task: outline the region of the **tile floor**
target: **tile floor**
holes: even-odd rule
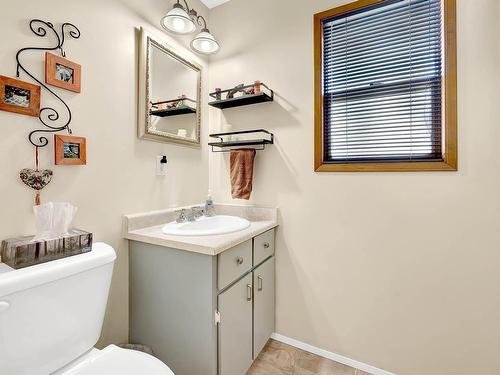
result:
[[[247,375],[370,375],[367,373],[353,368],[307,352],[274,340],[270,340],[264,348],[247,373]]]

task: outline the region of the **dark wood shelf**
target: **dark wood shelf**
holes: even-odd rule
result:
[[[209,96],[216,100],[208,103],[211,106],[221,109],[250,105],[259,103],[270,102],[274,101],[274,92],[265,84],[261,82],[257,88],[256,83],[244,86],[238,86],[230,89],[222,90],[210,93]],[[222,97],[232,94],[236,94],[239,96],[227,99],[222,99]]]
[[[273,97],[264,92],[254,94],[248,94],[233,98],[229,99],[219,100],[213,101],[207,104],[220,109],[230,108],[267,102],[271,102],[274,100]]]
[[[150,111],[150,115],[160,117],[166,117],[183,115],[196,113],[196,110],[190,107],[186,106],[182,107],[179,107],[167,109],[159,110],[152,110]]]
[[[219,141],[215,142],[209,142],[208,145],[212,147],[212,152],[220,152],[229,151],[234,148],[249,146],[260,146],[260,148],[255,148],[258,150],[263,150],[267,144],[274,144],[274,135],[271,133],[263,129],[258,129],[256,130],[240,131],[214,134],[210,134],[209,137],[215,138],[219,138]],[[255,139],[237,140],[225,140],[225,137],[230,136],[245,134],[254,134],[252,133],[263,133],[268,135],[270,139],[263,138],[261,134],[261,136]],[[220,148],[220,151],[215,151],[213,147]]]

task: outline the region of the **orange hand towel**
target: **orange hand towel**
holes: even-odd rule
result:
[[[256,151],[253,149],[237,149],[231,150],[230,157],[230,175],[232,191],[232,198],[249,199],[252,191],[253,169],[254,160]]]

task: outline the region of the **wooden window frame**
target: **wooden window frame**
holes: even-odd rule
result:
[[[336,16],[384,2],[386,0],[359,0],[348,4],[325,11],[314,15],[314,54],[315,106],[314,112],[315,122],[315,148],[314,167],[316,172],[370,172],[407,171],[457,171],[458,158],[457,151],[457,68],[456,45],[456,0],[443,0],[444,56],[443,97],[444,106],[443,117],[444,138],[443,161],[387,162],[372,162],[329,163],[324,161],[323,122],[323,110],[324,106],[323,87],[323,20]]]

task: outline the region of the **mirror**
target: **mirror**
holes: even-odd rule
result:
[[[155,39],[141,28],[140,74],[141,76],[139,90],[139,137],[158,141],[173,142],[194,145],[200,145],[200,129],[201,109],[200,105],[201,87],[201,67],[181,56],[164,43]]]

